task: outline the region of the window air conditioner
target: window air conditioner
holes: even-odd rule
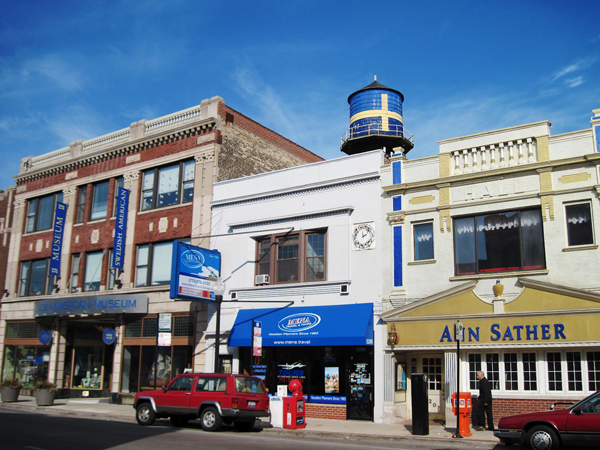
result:
[[[263,275],[256,275],[255,278],[255,285],[260,285],[269,284],[270,282],[270,276],[265,274],[261,274]]]

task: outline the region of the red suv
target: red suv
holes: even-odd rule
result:
[[[141,425],[152,425],[157,418],[169,418],[175,426],[185,426],[189,420],[200,418],[203,429],[207,431],[215,431],[219,429],[222,423],[231,424],[241,430],[252,430],[257,417],[269,417],[269,398],[263,383],[261,379],[243,375],[221,374],[201,374],[183,374],[178,376],[168,385],[161,389],[138,392],[135,397],[134,404],[137,422]]]

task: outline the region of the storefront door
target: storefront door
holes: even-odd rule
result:
[[[430,420],[443,419],[445,415],[443,406],[444,396],[444,384],[442,363],[443,359],[442,355],[427,355],[420,358],[421,366],[421,371],[427,375],[428,385],[428,399],[429,405],[428,409]]]
[[[373,363],[373,352],[372,348],[357,348],[357,350],[364,350],[364,352],[357,352],[351,356],[346,366],[347,394],[347,419],[362,420],[373,420],[373,407],[374,403],[373,380],[373,372],[374,368]]]

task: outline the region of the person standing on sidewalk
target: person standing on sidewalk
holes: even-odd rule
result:
[[[487,419],[488,429],[492,431],[494,430],[494,426],[492,410],[492,395],[490,382],[484,375],[483,371],[477,371],[477,378],[479,381],[479,394],[477,414],[478,425],[476,428],[477,431],[484,431],[485,417],[487,414]]]

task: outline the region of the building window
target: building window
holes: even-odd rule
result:
[[[85,210],[87,191],[87,186],[80,186],[78,189],[76,207],[76,212],[75,223],[83,223],[85,215]]]
[[[547,352],[548,386],[549,391],[562,391],[562,381],[561,358],[561,354],[558,352]]]
[[[123,188],[124,186],[124,177],[119,177],[115,179],[115,185],[113,197],[112,217],[115,217],[117,214],[117,208],[119,203],[118,194],[119,188]]]
[[[97,183],[92,186],[93,193],[92,194],[92,201],[90,215],[90,221],[97,220],[106,218],[107,214],[108,201],[109,187],[109,179],[101,182]]]
[[[77,253],[72,255],[71,265],[70,284],[70,292],[74,293],[77,292],[79,280],[79,270],[81,254]]]
[[[113,250],[109,248],[108,252],[107,265],[107,284],[106,286],[107,290],[112,290],[115,288],[116,280],[119,274],[119,269],[113,268],[112,266]]]
[[[21,268],[19,282],[19,296],[32,296],[47,295],[51,294],[53,286],[56,282],[56,276],[48,277],[48,267],[49,259],[40,259],[42,260],[26,261],[21,263]]]
[[[537,391],[537,378],[536,357],[536,353],[522,353],[523,368],[524,390],[527,391]]]
[[[545,261],[543,231],[541,213],[539,209],[489,214],[454,219],[455,271],[457,275],[511,271],[545,269]]]
[[[588,370],[589,390],[594,391],[600,390],[600,352],[587,352],[587,366]]]
[[[256,273],[269,275],[273,283],[288,283],[326,280],[326,231],[302,231],[297,233],[271,236],[258,240],[257,245],[257,252]]]
[[[481,370],[481,354],[468,354],[469,368],[469,389],[474,390],[478,388],[477,372]]]
[[[568,205],[565,207],[567,223],[568,246],[573,246],[593,244],[594,243],[591,216],[591,205],[588,203],[582,203],[580,204]]]
[[[102,265],[103,251],[99,251],[95,252],[91,252],[86,254],[85,268],[84,291],[98,291],[100,287],[102,271]]]
[[[518,376],[517,353],[504,353],[504,362],[505,384],[505,389],[511,391],[516,391],[519,389],[518,384]]]
[[[434,259],[433,242],[433,223],[427,223],[423,224],[414,225],[413,229],[414,231],[414,260],[417,261]]]
[[[571,391],[583,391],[582,373],[581,369],[582,369],[581,352],[567,352],[566,355],[567,368],[568,390]]]
[[[166,285],[170,283],[172,252],[173,241],[138,245],[137,249],[136,266],[136,286]],[[189,238],[179,242],[190,243]]]
[[[50,229],[53,227],[53,220],[57,202],[62,202],[63,198],[62,192],[53,194],[29,200],[28,204],[26,226],[26,233]]]
[[[189,160],[187,161],[178,163],[158,168],[154,168],[143,172],[141,208],[143,211],[173,205],[190,202],[193,200],[193,193],[195,160]]]

